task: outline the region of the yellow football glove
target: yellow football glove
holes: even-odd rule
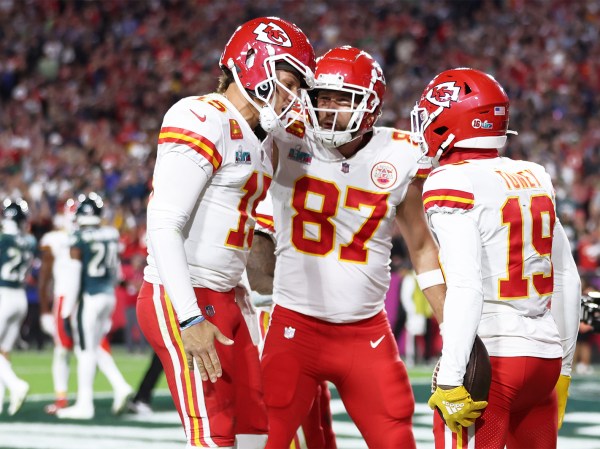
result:
[[[557,396],[558,408],[558,428],[559,430],[562,426],[565,413],[568,395],[568,390],[570,385],[571,377],[561,374],[555,387]]]
[[[438,386],[428,401],[429,406],[433,411],[437,408],[441,411],[444,420],[446,424],[452,432],[458,433],[461,427],[467,427],[473,424],[480,415],[489,402],[483,401],[474,402],[463,385],[445,391]]]

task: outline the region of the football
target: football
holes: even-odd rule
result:
[[[465,375],[463,379],[463,385],[470,394],[474,401],[487,401],[491,384],[491,379],[492,375],[491,368],[491,364],[487,350],[482,340],[476,336],[466,369]],[[432,377],[432,393],[434,393],[437,387],[437,374],[439,370],[439,360],[434,369]],[[438,411],[443,421],[443,416],[439,408]]]
[[[491,368],[491,364],[487,350],[482,340],[476,336],[467,366],[465,375],[463,380],[463,384],[471,396],[474,401],[487,401],[490,388],[492,375]]]

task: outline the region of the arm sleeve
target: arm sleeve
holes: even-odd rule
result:
[[[162,282],[171,300],[180,322],[201,313],[191,284],[182,231],[193,211],[200,196],[208,181],[208,177],[205,171],[185,155],[172,152],[164,155],[154,173],[154,189],[152,198],[149,203],[147,212],[148,240]]]
[[[561,224],[558,220],[555,225],[552,252],[552,260],[554,272],[554,288],[551,305],[551,312],[557,324],[563,349],[563,356],[561,372],[562,375],[570,376],[579,325],[579,316],[581,296],[581,283],[577,268],[570,249],[568,238]]]
[[[442,355],[438,377],[438,385],[461,386],[472,347],[480,320],[483,306],[483,291],[480,268],[481,262],[481,242],[478,228],[472,218],[466,214],[448,213],[435,213],[429,218],[440,245],[440,262],[445,274],[447,289],[444,307],[444,324],[442,332],[443,344]]]
[[[61,318],[66,319],[72,314],[78,301],[81,284],[82,264],[81,260],[70,258],[64,262],[64,269],[69,271],[69,276],[65,283],[65,288],[64,301],[61,310]]]

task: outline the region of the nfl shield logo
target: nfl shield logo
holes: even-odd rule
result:
[[[284,337],[287,339],[291,339],[294,337],[295,333],[295,328],[291,327],[285,327],[284,330]]]
[[[344,173],[349,173],[349,164],[345,162],[342,162],[341,167],[341,171]]]
[[[213,317],[215,314],[215,310],[214,306],[210,305],[209,305],[205,307],[205,311],[207,316],[209,317]]]

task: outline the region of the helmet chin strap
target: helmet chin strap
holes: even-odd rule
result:
[[[271,106],[266,105],[259,109],[259,122],[264,131],[268,133],[272,132],[282,126],[280,119],[279,119]]]
[[[268,104],[261,106],[254,101],[242,84],[235,68],[235,64],[233,60],[229,58],[227,64],[232,74],[236,84],[244,97],[259,113],[259,122],[264,131],[268,133],[273,131],[282,125],[272,106]],[[273,96],[273,101],[275,101],[275,96]]]
[[[432,164],[434,168],[436,168],[440,165],[439,160],[440,159],[442,155],[452,142],[455,138],[455,135],[451,133],[445,141],[441,143],[435,155],[432,159]]]
[[[316,138],[328,149],[334,149],[346,144],[353,140],[351,133],[347,132],[333,135],[323,135],[319,133],[315,133]]]
[[[346,144],[361,136],[357,135],[353,137],[353,133],[349,131],[334,131],[333,129],[326,132],[314,132],[320,142],[325,146],[330,149],[334,149]],[[346,129],[350,128],[352,124],[357,118],[355,112],[351,120],[346,127]],[[334,121],[334,126],[338,119],[338,111],[336,111]],[[358,118],[362,119],[362,113]]]

